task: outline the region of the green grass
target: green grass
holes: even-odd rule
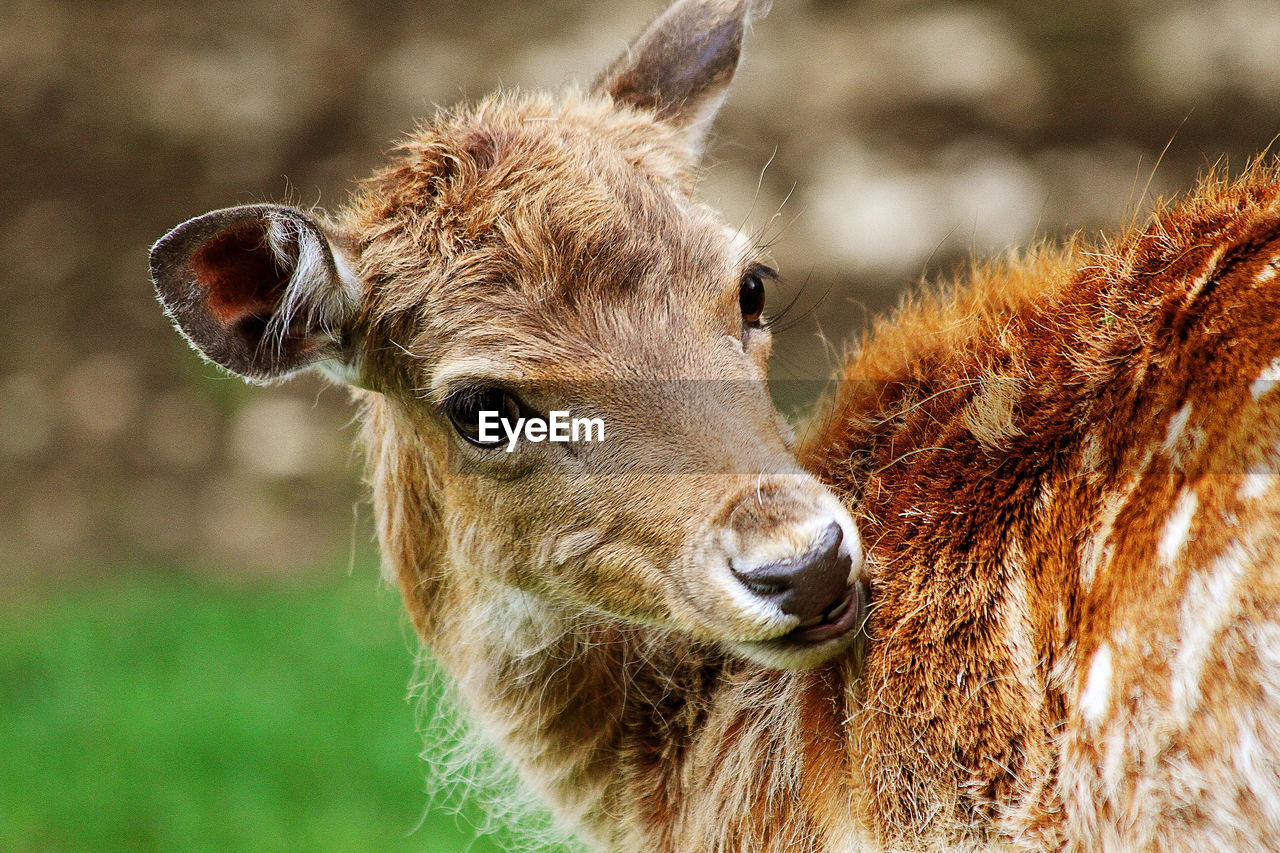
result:
[[[477,839],[451,815],[428,811],[414,702],[405,697],[414,667],[396,596],[378,588],[370,571],[327,584],[223,586],[188,578],[85,579],[74,593],[0,603],[0,849],[18,851],[406,851],[492,853],[500,848],[487,838]]]

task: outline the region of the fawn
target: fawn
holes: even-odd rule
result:
[[[151,271],[166,312],[201,354],[253,382],[314,368],[351,387],[359,408],[382,553],[419,634],[456,681],[471,714],[565,825],[601,851],[714,851],[1274,849],[1280,838],[1280,492],[1275,487],[1280,438],[1280,281],[1280,181],[1260,165],[1234,183],[1212,180],[1111,244],[1043,249],[980,267],[949,295],[917,299],[875,328],[843,367],[843,381],[801,446],[771,404],[764,381],[771,334],[760,318],[773,273],[753,245],[692,198],[695,168],[711,120],[734,74],[751,9],[747,0],[679,0],[588,88],[560,95],[502,94],[436,116],[334,216],[269,204],[215,211],[178,226],[153,247]],[[601,421],[601,441],[496,440],[481,422],[545,420],[556,411]]]

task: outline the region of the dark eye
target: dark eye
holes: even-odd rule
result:
[[[445,413],[460,436],[473,445],[484,448],[498,447],[506,442],[506,434],[498,420],[505,419],[511,423],[513,428],[520,415],[520,404],[510,393],[494,386],[477,386],[462,389],[451,394],[444,403]],[[481,437],[481,424],[482,412],[488,426]]]
[[[752,266],[744,275],[740,283],[739,294],[739,303],[744,323],[752,325],[759,323],[765,304],[765,279],[773,277],[772,271],[760,266]]]

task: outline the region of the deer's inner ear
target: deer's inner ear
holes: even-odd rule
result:
[[[208,309],[214,320],[232,327],[248,318],[257,318],[265,323],[270,319],[289,282],[292,269],[285,259],[277,258],[264,241],[261,229],[251,222],[230,229],[199,246],[191,255],[190,263],[193,275],[205,291]]]
[[[356,311],[363,287],[318,223],[300,210],[276,205],[256,205],[210,212],[180,225],[154,245],[151,255],[152,274],[158,294],[171,318],[197,350],[214,362],[251,380],[270,380],[306,367],[346,358],[342,335]]]
[[[632,44],[631,48],[600,76],[595,88],[609,93],[617,102],[652,111],[660,118],[686,131],[691,157],[701,154],[707,133],[737,68],[743,36],[752,4],[746,0],[683,0],[668,9]]]

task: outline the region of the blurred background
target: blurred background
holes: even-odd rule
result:
[[[201,363],[160,314],[147,277],[147,247],[174,224],[212,208],[272,199],[335,207],[419,116],[498,86],[555,87],[594,76],[663,5],[659,0],[553,0],[537,3],[425,0],[168,0],[164,2],[8,0],[0,30],[0,363],[0,848],[21,850],[190,849],[495,849],[428,807],[414,719],[432,711],[407,698],[414,653],[393,592],[380,588],[345,393],[309,378],[271,389],[251,388]],[[1219,162],[1237,172],[1280,133],[1280,5],[1270,0],[1035,0],[997,2],[779,0],[756,27],[711,149],[702,197],[770,242],[786,281],[772,305],[799,299],[776,343],[775,380],[788,408],[802,403],[834,368],[841,344],[923,279],[946,276],[968,257],[1067,233],[1112,228]]]

